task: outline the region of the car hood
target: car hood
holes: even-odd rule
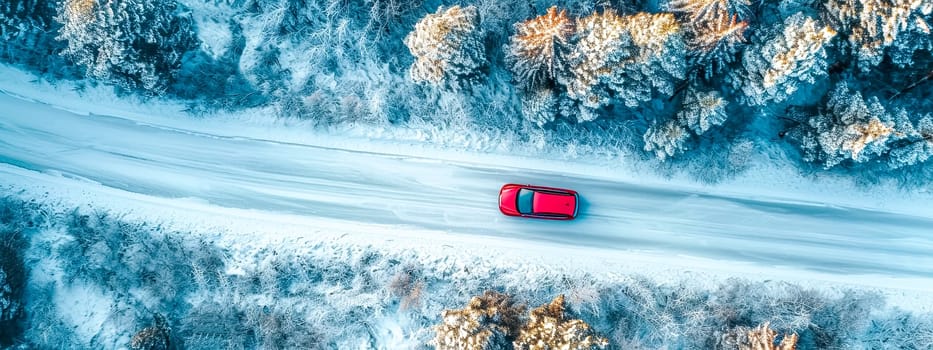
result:
[[[518,215],[518,211],[516,207],[517,205],[517,194],[520,188],[516,187],[505,187],[501,189],[499,197],[499,204],[500,210],[506,213]]]

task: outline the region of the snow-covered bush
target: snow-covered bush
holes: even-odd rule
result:
[[[132,90],[140,89],[152,94],[160,94],[172,83],[173,77],[181,65],[181,60],[185,53],[197,46],[197,38],[193,32],[191,16],[184,14],[175,0],[65,0],[56,19],[62,24],[58,39],[67,43],[62,54],[85,69],[86,76]]]
[[[493,291],[487,291],[482,295],[471,298],[468,305],[463,309],[442,311],[442,323],[435,327],[436,334],[432,343],[438,350],[504,350],[509,348],[509,342],[519,335],[519,328],[521,324],[521,315],[524,311],[524,306],[515,303],[511,296]]]
[[[63,270],[67,273],[67,283],[90,283],[99,285],[107,290],[125,291],[131,289],[145,290],[156,297],[150,306],[158,310],[178,302],[183,295],[192,289],[192,276],[199,275],[204,277],[209,284],[216,285],[219,270],[223,268],[223,256],[204,242],[191,242],[183,240],[176,235],[168,235],[155,228],[115,219],[102,212],[86,214],[76,211],[68,216],[65,224],[69,240],[57,247],[54,253],[63,263]]]
[[[609,344],[607,339],[596,334],[587,323],[579,319],[570,319],[565,311],[564,295],[559,295],[550,302],[530,311],[529,319],[521,329],[513,344],[515,349],[526,350],[567,349],[581,350],[596,349],[603,349]]]
[[[620,16],[610,9],[577,20],[576,40],[567,57],[568,67],[558,78],[558,82],[566,88],[566,95],[587,108],[596,109],[618,101],[629,107],[634,107],[655,97],[673,94],[674,85],[685,76],[685,47],[680,26],[671,14],[656,14],[640,13],[628,16]],[[578,121],[589,121],[596,115],[582,113],[577,116]]]
[[[24,312],[23,297],[26,285],[26,269],[23,254],[26,244],[23,234],[17,227],[11,227],[13,223],[0,221],[0,347],[10,344],[18,334],[20,328],[19,323]]]
[[[442,5],[435,14],[429,14],[417,23],[414,29],[404,40],[415,60],[410,69],[410,78],[416,82],[425,82],[455,89],[463,88],[479,80],[486,65],[486,54],[483,39],[484,35],[476,8],[472,6],[463,7],[453,6],[445,9]]]
[[[419,305],[425,286],[420,269],[416,266],[410,265],[404,267],[398,271],[389,284],[388,289],[393,296],[399,299],[399,307],[404,310],[406,309],[415,308]]]
[[[164,318],[160,315],[155,315],[154,325],[145,328],[136,333],[131,340],[129,347],[132,350],[167,350],[172,349],[171,342],[171,331]]]
[[[931,32],[931,25],[928,21],[929,16],[933,10],[933,3],[926,0],[828,0],[823,5],[823,15],[829,20],[830,24],[840,32],[846,34],[852,55],[857,58],[859,67],[865,72],[881,62],[886,48],[899,41],[902,33],[913,31],[923,33],[929,36]]]
[[[177,335],[183,344],[185,349],[201,349],[206,350],[215,349],[245,348],[254,343],[254,339],[248,335],[252,330],[244,322],[245,312],[236,305],[221,301],[205,301],[193,305],[191,310],[178,320]]]
[[[566,10],[558,10],[556,6],[548,8],[547,13],[527,21],[515,24],[515,33],[511,38],[505,58],[518,83],[532,90],[550,87],[562,66],[566,66],[565,57],[571,44],[571,40],[575,30],[573,20],[567,16]]]
[[[744,51],[742,63],[743,68],[732,72],[733,87],[741,89],[743,102],[751,106],[758,106],[770,103],[780,103],[788,99],[804,85],[815,83],[816,78],[827,75],[827,57],[826,48],[837,32],[801,12],[788,18],[782,23],[768,30]]]
[[[729,350],[795,350],[798,339],[798,335],[795,333],[781,335],[780,342],[776,342],[778,333],[770,328],[768,321],[756,327],[752,328],[744,326],[737,326],[722,334],[720,341],[716,349]]]
[[[885,319],[871,322],[865,338],[865,347],[871,349],[895,350],[902,349],[933,349],[933,317],[907,312],[889,314]]]

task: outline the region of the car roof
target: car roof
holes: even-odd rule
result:
[[[569,194],[563,194],[555,192],[537,190],[533,200],[533,210],[535,214],[558,214],[562,215],[573,216],[576,206],[576,196]]]

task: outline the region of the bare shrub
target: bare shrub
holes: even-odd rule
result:
[[[401,310],[407,310],[411,308],[416,308],[420,307],[421,298],[425,285],[420,269],[416,266],[410,265],[406,265],[393,276],[389,284],[388,288],[391,295],[399,300],[399,306]]]
[[[205,276],[214,276],[223,269],[223,255],[216,247],[201,241],[189,241],[176,234],[161,232],[159,228],[121,220],[101,211],[85,214],[75,210],[66,216],[64,225],[67,233],[73,239],[59,246],[53,253],[65,263],[63,267],[70,283],[80,280],[100,285],[104,289],[126,292],[133,288],[141,288],[158,297],[159,309],[169,308],[193,288],[192,263],[197,264]]]
[[[247,336],[250,330],[244,323],[245,316],[243,311],[233,305],[211,301],[197,304],[190,312],[179,320],[179,330],[178,335],[181,339],[186,349],[225,349],[254,347],[253,339]]]

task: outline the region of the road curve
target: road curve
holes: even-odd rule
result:
[[[25,169],[84,178],[116,189],[165,198],[194,198],[220,206],[392,225],[405,225],[466,234],[507,237],[593,247],[659,252],[800,268],[842,274],[875,274],[910,277],[933,277],[933,218],[792,201],[770,201],[695,193],[546,171],[496,167],[423,158],[334,149],[245,138],[233,138],[143,124],[117,117],[80,115],[0,93],[0,162]],[[503,217],[496,208],[497,189],[505,182],[530,183],[573,188],[581,193],[583,202],[578,220],[571,222],[546,222]]]

